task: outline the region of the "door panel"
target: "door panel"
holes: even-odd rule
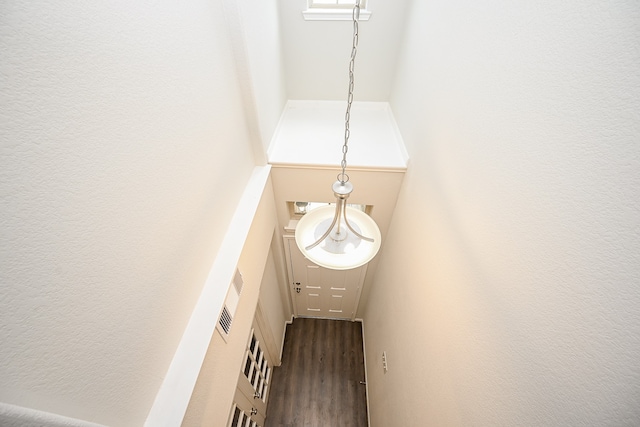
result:
[[[296,261],[300,262],[300,261],[304,262],[297,268],[306,268],[307,278],[306,276],[308,286],[320,284],[321,280],[321,267],[314,264],[310,265],[306,259],[298,249],[299,255],[300,256],[296,256]]]
[[[298,299],[302,300],[306,294],[307,303],[306,304],[306,312],[320,312],[322,304],[320,300],[320,293],[319,295],[320,288],[306,287],[305,295],[304,295]]]
[[[332,294],[331,299],[329,311],[332,313],[340,313],[340,314],[344,313],[343,304],[343,299],[344,299],[343,295],[336,295]]]

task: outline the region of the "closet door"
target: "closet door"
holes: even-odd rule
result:
[[[252,330],[246,348],[243,362],[239,376],[231,414],[228,425],[232,427],[262,427],[266,416],[267,400],[269,394],[273,363],[258,321],[254,319]]]
[[[238,389],[236,389],[236,393],[234,399],[234,403],[230,419],[227,427],[264,427],[264,416],[256,411],[257,410],[242,392]]]
[[[266,409],[272,371],[272,364],[268,355],[261,332],[255,320],[251,336],[246,349],[242,371],[239,377],[238,384],[238,389],[249,399],[260,414],[266,414]]]

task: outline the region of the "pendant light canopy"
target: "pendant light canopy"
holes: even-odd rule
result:
[[[295,233],[295,240],[302,253],[309,259],[320,266],[336,270],[345,270],[359,267],[369,262],[377,253],[381,244],[381,233],[375,221],[365,213],[356,209],[347,206],[347,199],[353,190],[353,186],[349,181],[349,177],[346,173],[348,142],[350,134],[350,112],[353,99],[354,75],[354,64],[357,51],[358,39],[358,21],[360,9],[359,0],[356,1],[353,11],[353,42],[349,70],[349,88],[345,118],[345,126],[344,143],[342,149],[343,157],[341,163],[342,170],[332,188],[336,199],[335,207],[330,205],[309,211],[298,222]]]

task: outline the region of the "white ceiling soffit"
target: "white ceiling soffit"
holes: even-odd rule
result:
[[[268,151],[268,161],[273,165],[287,165],[333,167],[338,167],[342,156],[342,146],[344,142],[344,122],[346,101],[289,101],[284,110]],[[382,170],[406,170],[408,157],[403,141],[388,103],[384,102],[354,102],[351,111],[350,135],[348,157],[348,170],[352,168]]]
[[[298,100],[310,99],[319,100],[337,100],[346,99],[348,84],[348,65],[351,51],[352,33],[353,27],[349,21],[306,21],[302,12],[308,8],[307,0],[279,0],[279,6],[281,33],[288,98]],[[388,101],[404,25],[407,0],[368,0],[367,7],[372,14],[369,20],[360,23],[358,52],[355,67],[355,88],[354,99],[358,101]]]

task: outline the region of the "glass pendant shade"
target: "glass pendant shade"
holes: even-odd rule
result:
[[[345,270],[359,267],[369,262],[377,253],[381,244],[381,233],[375,221],[365,213],[356,209],[344,206],[327,206],[314,209],[303,216],[298,222],[295,233],[295,238],[297,245],[306,258],[323,267],[336,270]],[[331,231],[326,238],[314,247],[310,247],[328,231],[330,226]],[[336,209],[343,209],[335,225],[331,227],[333,221],[336,214]],[[352,227],[360,236],[350,230],[348,224]],[[366,235],[371,239],[361,239]],[[349,223],[345,223],[345,214]]]

